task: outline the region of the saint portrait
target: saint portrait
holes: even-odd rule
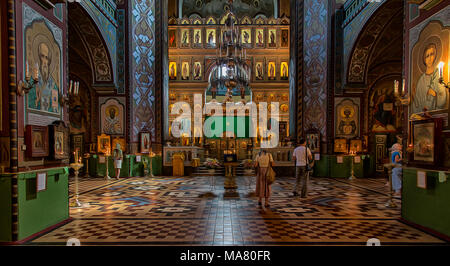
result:
[[[423,29],[421,33],[418,41],[414,46],[412,51],[411,70],[411,84],[412,90],[411,113],[416,113],[423,112],[424,108],[428,111],[434,111],[448,109],[449,91],[439,82],[440,74],[439,76],[438,66],[441,61],[447,63],[449,60],[449,41],[450,27],[443,27],[439,22],[431,22],[428,26]],[[443,79],[448,79],[448,67],[445,75]]]
[[[61,67],[62,59],[61,46],[54,36],[60,36],[54,32],[55,28],[50,29],[45,21],[36,19],[29,24],[25,26],[25,36],[24,41],[25,51],[24,62],[28,67],[30,72],[34,69],[38,69],[39,77],[37,85],[31,89],[27,96],[27,108],[30,109],[52,114],[59,115],[60,113],[58,94],[61,87],[62,73]]]
[[[268,46],[272,48],[275,48],[277,46],[276,43],[276,29],[269,29],[268,32]]]
[[[111,137],[107,135],[103,134],[98,136],[97,137],[97,148],[99,153],[101,153],[109,155],[111,151]]]
[[[140,153],[148,153],[150,152],[151,144],[151,134],[148,132],[141,132],[140,135]]]
[[[396,130],[395,123],[396,125],[396,110],[394,107],[395,100],[394,91],[392,84],[393,83],[392,79],[387,79],[381,81],[375,85],[375,87],[371,93],[370,102],[369,100],[370,105],[369,114],[370,112],[371,132],[395,132]]]
[[[353,138],[359,136],[359,98],[336,98],[335,103],[335,122],[336,120],[335,127],[335,136],[338,137]]]
[[[169,62],[169,79],[172,80],[176,80],[177,72],[177,66],[176,62]]]
[[[190,73],[189,66],[189,62],[185,61],[183,62],[182,63],[182,72],[181,79],[184,80],[188,80],[189,78]]]
[[[207,29],[206,31],[207,41],[207,45],[211,47],[215,47],[216,45],[216,30],[214,29]]]
[[[275,62],[269,62],[268,65],[268,79],[271,80],[275,80],[276,76],[276,71]]]
[[[119,135],[123,134],[124,125],[124,121],[123,114],[124,106],[118,100],[114,98],[106,99],[101,98],[100,100],[104,101],[100,108],[101,112],[101,121],[102,133],[110,135]]]
[[[197,61],[195,63],[194,61],[193,72],[193,79],[196,80],[201,80],[202,78],[202,67],[201,62]]]
[[[289,30],[285,29],[282,29],[281,32],[281,47],[284,48],[289,47]]]
[[[283,80],[287,80],[288,78],[288,63],[286,62],[281,62],[281,67],[280,72],[282,81]]]
[[[54,147],[54,151],[56,155],[60,155],[64,154],[64,133],[62,132],[56,131],[55,134],[55,140]]]
[[[35,149],[39,149],[43,147],[43,139],[42,132],[33,132],[33,148]]]
[[[189,33],[189,29],[182,29],[181,32],[181,46],[184,47],[188,47],[190,42]]]
[[[258,80],[263,80],[263,62],[256,62],[255,67],[255,79]]]
[[[177,31],[175,30],[169,30],[169,36],[168,38],[169,48],[175,48],[177,45],[177,40],[176,35]]]
[[[194,42],[193,40],[194,45],[198,46],[202,44],[202,36],[201,29],[194,29],[193,34]]]
[[[251,30],[249,29],[242,29],[241,32],[241,43],[245,45],[250,45],[251,43]]]
[[[255,43],[257,47],[264,47],[264,29],[256,29],[255,34]]]

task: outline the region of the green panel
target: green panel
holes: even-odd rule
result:
[[[18,182],[18,208],[19,212],[18,225],[18,234],[19,240],[21,240],[69,218],[68,185],[68,177],[67,168],[60,168],[58,169],[47,170],[47,189],[44,191],[36,192],[36,173],[32,172],[20,174]]]
[[[12,241],[12,220],[11,222],[12,214],[12,205],[11,198],[12,200],[11,189],[11,176],[0,176],[0,241],[8,242]]]
[[[450,237],[450,179],[443,183],[438,182],[438,172],[427,172],[427,189],[417,188],[417,171],[413,169],[405,169],[403,175],[402,202],[402,218],[413,223],[432,229],[445,235]]]
[[[222,123],[222,127],[224,133],[228,131],[233,132],[237,138],[249,138],[250,133],[250,120],[248,116],[243,116],[245,117],[240,116],[226,117],[216,116],[218,117],[206,117],[206,119],[214,119],[214,121],[211,127],[214,131],[216,125],[219,123]],[[221,137],[216,136],[211,139],[217,139]]]
[[[329,164],[328,159],[329,161],[330,156],[326,155],[321,155],[320,159],[319,161],[315,161],[314,165],[314,169],[313,176],[318,177],[328,177],[329,175]]]

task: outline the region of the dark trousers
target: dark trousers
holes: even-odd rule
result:
[[[300,188],[301,188],[301,191],[300,196],[302,197],[306,197],[307,195],[308,186],[309,178],[309,171],[306,170],[306,166],[296,166],[296,183],[294,191],[298,193]]]

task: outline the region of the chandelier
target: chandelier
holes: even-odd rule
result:
[[[209,85],[208,92],[212,96],[212,101],[216,101],[216,95],[225,96],[223,103],[229,102],[233,102],[233,96],[237,96],[240,95],[241,102],[245,103],[245,95],[251,95],[250,88],[250,68],[246,61],[247,57],[245,49],[241,43],[241,39],[232,6],[233,0],[229,0],[230,9],[227,15],[222,33],[219,41],[217,57],[210,73],[209,78]]]

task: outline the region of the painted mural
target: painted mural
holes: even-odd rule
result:
[[[438,69],[438,64],[445,61],[444,76],[444,80],[449,80],[448,68],[450,44],[449,41],[450,31],[450,27],[444,28],[440,22],[432,21],[422,30],[418,41],[413,47],[411,55],[411,88],[412,94],[411,113],[417,113],[422,112],[425,108],[429,111],[436,111],[448,108],[448,91],[439,81],[440,76]]]
[[[182,17],[189,17],[193,14],[197,14],[203,17],[213,16],[218,17],[225,13],[230,9],[230,5],[228,0],[184,0],[182,4]],[[245,16],[255,17],[256,15],[261,14],[267,17],[275,16],[276,12],[276,7],[273,0],[234,0],[232,5],[237,17],[241,18]]]
[[[124,135],[124,105],[122,102],[125,100],[123,98],[119,98],[99,98],[100,106],[100,111],[101,133],[111,135]],[[117,100],[120,99],[121,101]]]
[[[304,23],[309,26],[304,28],[304,67],[305,71],[304,76],[304,122],[306,127],[314,127],[320,129],[321,137],[326,139],[327,133],[326,117],[327,111],[327,68],[328,64],[327,59],[327,42],[328,8],[328,1],[324,0],[304,0]]]
[[[359,136],[359,122],[360,98],[335,98],[335,137],[344,138],[353,138]]]
[[[37,68],[39,73],[39,81],[36,87],[31,90],[27,95],[27,110],[48,115],[60,116],[61,112],[59,102],[59,93],[62,88],[63,75],[62,66],[63,59],[62,52],[62,33],[61,29],[57,27],[34,10],[24,3],[23,8],[24,42],[24,67],[28,66],[30,73],[32,69]]]
[[[137,142],[139,134],[144,128],[150,130],[153,139],[155,135],[154,114],[154,103],[155,99],[154,92],[154,83],[155,79],[154,75],[155,49],[155,22],[155,4],[154,0],[148,0],[144,1],[138,0],[132,0],[130,5],[132,10],[131,25],[131,38],[130,42],[132,43],[131,52],[132,57],[131,62],[131,70],[132,75],[131,80],[131,122],[131,141]]]

